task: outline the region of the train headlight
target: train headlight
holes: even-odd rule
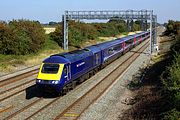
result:
[[[39,83],[43,81],[41,80],[37,80],[39,79],[35,80]]]
[[[54,84],[58,84],[59,81],[53,81],[50,83]]]
[[[55,81],[54,85],[55,84],[58,84],[59,81]]]

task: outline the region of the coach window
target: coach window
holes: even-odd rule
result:
[[[127,44],[125,45],[129,45],[133,43],[133,39],[131,39],[125,42]]]
[[[99,59],[99,55],[97,54],[95,54],[96,59],[95,57],[96,60],[96,64],[98,64]]]
[[[112,48],[111,47],[108,51],[109,54],[113,54],[114,53],[114,49]]]
[[[139,36],[138,39],[139,41],[141,38],[141,36]]]
[[[114,51],[117,51],[121,49],[121,45],[116,46],[114,47]]]

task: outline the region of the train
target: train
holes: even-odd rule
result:
[[[41,90],[41,91],[48,92],[60,93],[67,92],[67,90],[72,89],[78,84],[81,83],[96,73],[101,69],[102,69],[110,63],[115,60],[140,43],[150,37],[150,32],[148,31],[144,31],[139,33],[125,37],[116,39],[114,40],[105,42],[90,46],[84,48],[80,50],[75,50],[70,52],[66,52],[52,55],[44,60],[41,65],[40,68],[36,81],[37,88]]]

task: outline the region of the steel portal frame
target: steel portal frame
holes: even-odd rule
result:
[[[113,19],[122,20],[128,20],[126,21],[138,20],[147,23],[148,19],[150,22],[150,54],[152,53],[155,43],[156,45],[157,37],[157,32],[156,28],[157,24],[157,16],[155,15],[153,15],[153,10],[117,10],[119,11],[114,10],[114,11],[107,10],[105,11],[65,11],[64,15],[62,17],[63,29],[64,39],[63,46],[64,50],[68,50],[68,21],[71,20],[96,20],[94,19],[103,20]]]

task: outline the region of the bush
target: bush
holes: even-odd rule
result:
[[[180,22],[177,21],[175,22],[171,20],[170,20],[168,24],[165,26],[167,27],[165,33],[167,35],[172,35],[175,40],[175,44],[173,45],[171,49],[172,49],[171,55],[174,55],[173,60],[173,62],[171,66],[169,67],[168,68],[166,72],[169,73],[165,75],[167,75],[167,78],[163,79],[163,83],[168,96],[167,99],[169,101],[170,101],[168,105],[169,109],[169,111],[165,112],[163,115],[165,120],[175,120],[180,118],[180,49],[179,51],[180,43],[180,31],[179,33],[180,26]]]
[[[171,46],[171,50],[173,54],[180,53],[180,48],[179,50],[180,44],[180,36],[178,36],[174,39],[176,39],[174,44]]]
[[[167,25],[166,26],[166,32],[165,32],[167,35],[172,34],[178,34],[178,32],[180,29],[180,21],[177,21],[169,20]]]
[[[81,45],[82,43],[87,41],[88,40],[97,38],[97,31],[94,26],[90,25],[92,24],[88,24],[72,21],[70,21],[69,24],[69,44],[73,46],[80,47],[80,43]]]
[[[3,54],[10,54],[14,52],[16,48],[17,43],[15,37],[14,33],[13,32],[7,25],[8,24],[2,23],[0,23],[0,53]]]
[[[169,78],[168,78],[164,80],[163,79],[163,83],[165,87],[165,89],[169,95],[169,101],[171,101],[170,109],[171,108],[175,108],[175,109],[180,111],[180,73],[179,75],[180,71],[180,54],[178,55],[176,55],[175,58],[174,63],[173,61],[172,67],[171,65],[168,69],[169,73]]]
[[[175,120],[179,118],[180,118],[180,73],[179,75],[180,71],[180,54],[179,54],[175,56],[175,59],[172,65],[168,69],[169,75],[168,75],[169,77],[163,80],[163,85],[164,83],[165,90],[168,96],[166,99],[169,101],[170,101],[168,105],[168,107],[169,111],[168,111],[163,114],[163,118],[166,120]]]
[[[103,36],[105,37],[114,36],[121,33],[126,32],[127,28],[126,27],[126,22],[122,20],[116,21],[118,20],[111,20],[107,23],[96,23],[94,26],[96,27],[98,36]]]
[[[175,58],[174,62],[173,62],[172,66],[169,67],[169,72],[170,76],[168,80],[164,81],[164,83],[167,89],[171,91],[172,89],[172,91],[178,89],[180,89],[180,73],[179,75],[180,71],[180,55],[176,55]]]
[[[99,36],[105,37],[114,36],[121,33],[126,32],[126,26],[127,26],[125,21],[121,20],[117,21],[118,20],[110,20],[109,22],[105,23],[85,23],[81,22],[69,21],[69,32],[68,30],[69,45],[79,47],[81,46],[79,45],[88,40],[97,39],[98,35]],[[62,25],[59,25],[56,29],[56,31],[50,34],[52,40],[56,41],[60,46],[63,44],[63,31]],[[135,30],[139,30],[140,28],[141,27],[137,24],[135,24]]]
[[[42,46],[45,42],[46,38],[45,32],[43,28],[40,23],[36,21],[22,20],[12,20],[14,21],[10,21],[9,24],[5,24],[1,25],[0,30],[0,37],[1,41],[0,52],[2,54],[10,54],[23,55],[33,53],[38,51]]]
[[[178,120],[180,117],[180,112],[175,109],[173,109],[169,111],[165,114],[164,113],[164,118],[162,119],[167,120]]]
[[[51,39],[57,43],[58,43],[59,46],[62,46],[63,42],[63,32],[62,25],[59,25],[57,26],[55,31],[51,33],[50,34]]]

